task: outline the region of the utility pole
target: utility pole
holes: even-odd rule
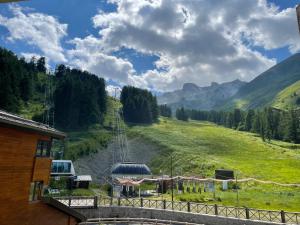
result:
[[[239,206],[239,198],[238,185],[238,181],[237,183],[238,177],[238,172],[236,172],[236,189],[237,197],[236,195],[237,206]]]
[[[173,185],[174,187],[173,178],[173,157],[171,154],[171,188],[172,202],[172,211],[173,209],[173,204],[174,198],[174,194]]]

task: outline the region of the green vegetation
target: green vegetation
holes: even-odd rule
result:
[[[100,126],[99,125],[95,125],[84,131],[79,131],[69,132],[65,150],[65,156],[63,156],[67,159],[75,160],[79,158],[90,154],[95,153],[101,149],[106,148],[110,140],[111,140],[112,134],[110,131],[104,129]]]
[[[280,110],[268,107],[261,110],[255,110],[251,109],[247,111],[243,111],[239,109],[235,109],[232,111],[205,111],[191,110],[187,111],[188,115],[191,119],[203,121],[208,121],[234,129],[242,131],[247,131],[259,134],[263,141],[269,141],[272,139],[282,140],[291,142],[296,143],[300,143],[300,124],[298,119],[300,115],[298,110],[291,108],[287,111]]]
[[[165,174],[170,174],[170,155],[172,154],[174,161],[174,175],[191,175],[209,177],[214,176],[214,170],[220,168],[233,170],[237,173],[239,178],[246,178],[253,177],[261,180],[274,181],[282,183],[300,183],[300,145],[293,144],[277,141],[263,142],[260,137],[252,133],[242,132],[226,128],[207,122],[194,122],[196,121],[185,122],[169,119],[160,119],[159,123],[149,126],[135,126],[130,128],[131,135],[139,136],[149,141],[162,147],[162,151],[159,157],[154,158],[150,166],[154,173],[159,174],[161,169]],[[246,205],[249,207],[266,208],[271,209],[300,210],[300,188],[287,188],[271,185],[264,185],[249,183],[242,186],[240,190],[240,205]],[[198,194],[186,194],[175,197],[182,200],[199,197],[198,201],[219,202],[217,204],[236,205],[236,193],[232,191],[223,192],[218,189],[216,195],[216,199],[212,199],[212,193]]]
[[[232,190],[222,191],[219,184],[216,188],[215,197],[213,192],[209,192],[195,193],[191,193],[177,194],[177,191],[175,191],[175,200],[180,201],[187,201],[203,203],[212,204],[235,206],[256,208],[257,209],[280,210],[284,210],[294,212],[298,212],[300,209],[299,205],[300,201],[300,197],[299,188],[285,188],[272,185],[252,184],[246,184],[242,185],[238,191],[238,202],[237,199],[237,194],[236,190]],[[171,199],[170,190],[169,193],[164,195],[164,198]]]
[[[187,121],[189,120],[189,115],[187,111],[187,110],[184,109],[184,107],[180,107],[182,108],[178,108],[176,111],[176,117],[178,120]]]
[[[277,94],[277,95],[272,105],[273,107],[281,109],[289,109],[292,107],[299,107],[300,105],[300,81],[297,82],[289,86]]]
[[[19,58],[10,51],[0,47],[0,108],[11,112],[18,113],[25,108],[27,104],[32,103],[37,101],[41,101],[41,94],[45,91],[44,81],[46,77],[45,70],[45,58],[41,57],[41,58],[37,60],[34,57],[30,62],[26,62],[24,58]]]
[[[95,193],[93,189],[93,185],[91,183],[91,187],[88,189],[84,189],[78,188],[71,190],[67,189],[68,178],[66,177],[60,177],[60,179],[58,180],[53,179],[55,178],[51,178],[50,181],[49,188],[53,189],[57,189],[59,190],[59,194],[52,194],[53,196],[95,196]],[[50,195],[52,195],[48,193],[47,193],[45,194]]]
[[[95,75],[76,69],[71,69],[62,65],[58,67],[56,74],[57,85],[54,93],[55,119],[57,127],[64,130],[80,130],[85,129],[94,124],[102,124],[106,110],[106,100],[107,100],[105,88],[105,82],[103,78],[99,78]]]
[[[172,117],[172,109],[165,104],[163,105],[159,105],[159,113],[160,115],[166,117],[170,117],[168,118]]]
[[[251,109],[270,106],[276,97],[278,93],[299,80],[300,70],[300,66],[299,62],[300,58],[300,54],[295,54],[282,62],[276,65],[260,75],[250,82],[242,87],[234,97],[229,101],[219,107],[220,108],[230,109],[237,108],[246,109],[253,108]]]
[[[142,123],[147,124],[155,122],[158,118],[159,110],[156,97],[152,95],[152,93],[146,90],[137,88],[130,86],[124,86],[122,90],[120,100],[123,106],[123,110],[124,118],[125,121],[131,123]]]

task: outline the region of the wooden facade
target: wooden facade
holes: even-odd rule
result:
[[[32,201],[29,200],[30,194],[30,190],[34,181],[42,182],[44,186],[48,185],[51,167],[51,158],[47,157],[36,157],[37,144],[39,140],[51,141],[52,135],[45,132],[39,132],[36,128],[36,130],[25,129],[16,125],[6,125],[5,120],[0,120],[0,225],[71,225],[79,223],[78,219],[60,210],[46,204],[40,200]]]

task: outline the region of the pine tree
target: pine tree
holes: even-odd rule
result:
[[[295,110],[294,109],[290,109],[288,113],[288,118],[287,129],[287,139],[292,142],[295,143],[299,143],[299,119]]]
[[[252,130],[252,126],[254,121],[255,114],[254,110],[251,110],[251,109],[247,112],[245,120],[245,129],[246,131],[250,131]]]

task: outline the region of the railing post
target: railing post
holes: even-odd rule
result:
[[[246,219],[250,219],[249,210],[250,209],[246,207],[245,209],[246,215]]]
[[[163,209],[166,209],[166,200],[163,200]]]
[[[119,196],[118,198],[118,206],[122,205],[121,204],[121,200]]]
[[[140,201],[140,207],[143,208],[143,198],[141,198]]]
[[[190,212],[191,210],[190,206],[190,202],[187,202],[187,211]]]
[[[69,199],[68,204],[68,206],[71,207],[71,199],[72,201],[71,197],[70,195],[68,201]]]
[[[279,213],[281,213],[281,221],[282,223],[286,223],[285,212],[283,210]]]
[[[215,211],[215,215],[218,215],[218,205],[216,203],[214,206]]]
[[[94,208],[97,208],[98,206],[98,196],[94,196]]]

